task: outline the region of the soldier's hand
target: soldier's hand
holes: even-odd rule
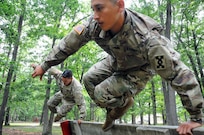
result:
[[[77,121],[79,125],[81,124],[82,120],[78,119],[80,120]]]
[[[32,77],[35,78],[36,76],[40,76],[40,80],[42,80],[42,76],[43,76],[45,72],[40,65],[33,64],[31,65],[34,69],[34,70],[32,74]]]
[[[202,124],[195,122],[190,121],[188,122],[187,122],[180,124],[178,128],[177,127],[177,132],[181,135],[194,135],[192,133],[192,129],[202,126]]]
[[[35,70],[36,66],[38,66],[38,65],[33,63],[32,65],[31,63],[31,67]]]

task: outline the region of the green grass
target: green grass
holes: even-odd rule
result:
[[[38,124],[40,123],[34,123],[30,122],[32,123],[22,122],[17,122],[13,123],[10,123],[10,126],[5,126],[2,128],[7,128],[13,130],[11,129],[20,130],[24,132],[32,132],[37,133],[35,132],[42,133],[43,129],[43,126],[41,125]],[[54,123],[52,129],[52,135],[62,135],[61,127],[60,127],[59,123],[55,124],[57,123]],[[7,134],[2,134],[5,135]]]

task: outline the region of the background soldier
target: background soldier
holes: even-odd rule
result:
[[[179,134],[192,134],[191,129],[201,126],[202,118],[203,97],[198,83],[193,73],[180,59],[179,53],[174,50],[169,40],[165,37],[161,35],[162,27],[155,21],[151,18],[142,14],[126,9],[124,5],[124,0],[91,0],[91,7],[94,13],[87,22],[77,26],[65,37],[61,41],[58,46],[55,46],[46,59],[41,65],[36,68],[32,75],[34,77],[38,76],[42,79],[43,74],[52,66],[60,63],[78,50],[89,41],[94,40],[102,49],[108,53],[108,56],[91,67],[83,78],[86,89],[90,96],[95,102],[99,106],[107,109],[107,113],[106,120],[102,128],[106,131],[111,128],[115,120],[116,119],[121,117],[134,103],[133,97],[144,89],[147,82],[152,78],[155,73],[159,74],[164,79],[170,82],[172,88],[175,89],[181,98],[183,104],[189,113],[191,121],[181,124],[178,129]]]
[[[78,80],[73,77],[72,72],[73,71],[69,70],[68,69],[63,72],[55,68],[51,68],[48,72],[55,77],[56,81],[60,91],[59,91],[52,96],[48,101],[47,104],[50,111],[57,114],[54,119],[54,123],[55,122],[59,121],[62,117],[65,117],[68,112],[76,105],[78,106],[80,114],[79,119],[79,120],[83,120],[85,118],[86,114],[86,106],[84,98],[82,92],[82,86]],[[32,65],[32,66],[35,70],[36,65]],[[61,102],[61,106],[57,106],[60,104]]]

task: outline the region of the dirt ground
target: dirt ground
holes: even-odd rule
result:
[[[12,122],[11,121],[10,126],[4,126],[2,130],[2,135],[42,135],[42,127],[41,125],[40,127],[38,122]],[[53,123],[53,131],[52,129],[53,135],[62,135],[61,131],[60,122],[56,123]],[[31,130],[29,132],[29,129],[33,129]]]
[[[3,135],[41,135],[41,133],[33,133],[31,132],[27,133],[29,132],[25,132],[12,128],[3,128],[3,133],[2,131]]]

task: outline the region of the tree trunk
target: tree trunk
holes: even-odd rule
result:
[[[201,81],[200,85],[204,87],[204,73],[202,64],[201,60],[199,56],[201,56],[198,49],[199,45],[199,41],[197,44],[197,36],[194,29],[193,31],[192,29],[193,39],[193,44],[195,52],[197,63],[200,74],[201,79],[200,83]],[[200,88],[202,93],[202,91],[203,91],[201,86]]]
[[[123,123],[122,118],[119,118],[119,123]]]
[[[140,124],[143,125],[144,124],[143,113],[142,111],[140,114]]]
[[[166,85],[166,91],[164,90],[165,104],[167,120],[167,124],[172,125],[178,125],[178,120],[176,111],[175,94],[175,90],[174,92],[168,82],[164,82],[166,83],[162,83],[165,88]],[[172,15],[171,14],[172,10],[171,12],[171,0],[168,0],[167,3],[167,10],[166,15],[167,13],[166,25],[165,36],[170,39],[171,22]]]
[[[9,124],[10,112],[10,107],[7,107],[6,112],[5,120],[5,124],[3,125],[8,126],[11,124]]]
[[[94,105],[96,104],[91,101],[90,104],[90,120],[93,121],[95,120],[95,116],[94,109],[96,105]]]
[[[52,131],[47,130],[51,128],[47,128],[49,127],[48,118],[49,120],[48,116],[49,117],[48,113],[49,115],[48,111],[49,111],[47,104],[48,101],[50,97],[50,86],[52,81],[51,76],[49,73],[48,78],[47,86],[49,86],[47,88],[44,102],[42,114],[44,114],[42,116],[43,130],[42,134],[45,135],[50,135],[48,134]]]
[[[166,112],[166,116],[167,124],[170,125],[178,125],[178,120],[176,110],[175,94],[175,92],[167,82],[163,82],[163,87],[167,88],[162,90],[164,91],[164,94],[165,104]]]
[[[6,82],[4,90],[3,100],[1,105],[0,116],[0,134],[2,134],[3,122],[5,113],[5,109],[7,104],[9,94],[11,79],[12,81],[12,76],[13,74],[16,61],[18,50],[19,45],[20,43],[20,39],[22,28],[23,21],[25,12],[25,3],[21,3],[22,8],[22,12],[20,16],[19,15],[18,28],[18,35],[15,41],[14,50],[13,49],[12,59],[12,63],[10,64],[8,73]]]
[[[130,115],[132,116],[132,124],[136,124],[136,121],[135,116],[136,118],[135,114]]]
[[[148,125],[151,125],[151,114],[149,110],[148,115]],[[148,103],[149,109],[150,111],[151,104],[152,103]]]
[[[163,124],[164,126],[167,122],[166,121],[166,116],[165,118],[166,114],[165,116],[166,112],[163,108],[162,110],[162,116]]]
[[[144,123],[143,118],[143,111],[141,109],[140,116],[140,124],[142,125]],[[139,99],[138,104],[139,104],[139,108],[141,108],[141,104]]]
[[[156,109],[156,99],[155,86],[153,81],[151,81],[152,89],[152,99],[153,109],[152,107],[153,111],[153,124],[156,125],[157,123],[157,117],[156,112],[157,114]]]
[[[52,135],[52,127],[54,115],[53,111],[52,113],[51,111],[49,121],[47,123],[46,127],[42,127],[46,129],[42,129],[46,131],[41,134],[44,135]]]
[[[173,115],[176,114],[176,106],[170,106],[171,104],[175,104],[175,94],[174,94],[175,92],[171,90],[170,91],[168,86],[167,88],[167,82],[164,82],[164,80],[162,80],[163,89],[165,101],[166,115],[167,115],[165,120],[163,115],[163,122],[169,124],[173,124],[178,122],[177,115]],[[171,24],[172,17],[171,12],[172,12],[171,9],[171,0],[167,0],[167,4],[166,15],[167,16],[165,26],[166,28],[165,33],[165,37],[169,38],[170,40]],[[163,26],[164,21],[163,17],[163,13],[160,13],[160,19]],[[158,0],[158,8],[160,5],[160,0]],[[173,122],[173,119],[177,121]],[[168,112],[169,111],[171,112]]]

